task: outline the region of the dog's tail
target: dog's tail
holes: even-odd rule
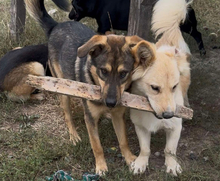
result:
[[[47,36],[49,36],[52,30],[58,23],[48,14],[44,5],[44,0],[25,0],[26,8],[29,13],[41,26],[44,30]],[[69,2],[66,0],[53,0],[54,3],[61,9],[67,11],[69,11],[70,6]]]
[[[152,21],[152,30],[155,34],[156,38],[161,35],[163,35],[162,36],[157,43],[157,46],[160,46],[166,44],[166,45],[175,46],[188,53],[190,53],[190,51],[182,36],[179,26],[183,21],[184,23],[187,13],[187,9],[189,5],[192,1],[186,2],[186,0],[158,0],[158,1],[155,5],[153,10]]]

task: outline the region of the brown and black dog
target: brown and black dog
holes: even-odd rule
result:
[[[40,24],[44,29],[49,39],[48,43],[49,51],[49,58],[50,68],[54,77],[70,79],[97,85],[101,85],[102,103],[97,103],[83,99],[84,117],[89,135],[90,141],[96,161],[96,173],[101,175],[108,170],[98,133],[98,122],[101,115],[102,114],[107,112],[111,114],[113,124],[119,143],[122,154],[125,158],[128,165],[136,158],[130,151],[127,141],[124,118],[125,108],[120,106],[120,101],[122,93],[129,87],[133,70],[140,64],[147,62],[151,56],[151,52],[147,46],[143,47],[136,47],[135,53],[130,50],[142,39],[136,36],[97,35],[89,28],[79,22],[71,21],[62,23],[58,23],[49,16],[45,9],[43,0],[26,0],[26,5],[29,12]],[[61,96],[61,102],[65,115],[65,120],[69,129],[70,137],[74,144],[81,140],[74,125],[72,118],[70,106],[70,98],[67,96]],[[140,57],[140,59],[135,60],[134,55]]]
[[[14,101],[25,101],[29,99],[35,99],[40,100],[44,99],[44,93],[40,92],[35,88],[25,84],[26,79],[28,74],[36,75],[39,76],[50,75],[49,68],[47,70],[47,74],[45,71],[47,67],[48,57],[48,48],[47,44],[43,44],[39,45],[33,45],[20,48],[12,50],[5,54],[0,60],[0,91],[5,91],[8,98]]]

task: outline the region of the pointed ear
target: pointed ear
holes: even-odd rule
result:
[[[181,51],[177,48],[173,46],[163,46],[161,47],[162,51],[164,51],[165,54],[170,57],[179,57],[181,53]]]
[[[185,61],[189,63],[190,63],[191,57],[192,57],[190,53],[181,51],[180,49],[176,48],[175,49],[174,57],[181,59],[187,60]]]
[[[132,49],[133,56],[135,57],[135,68],[140,65],[145,68],[152,64],[156,57],[156,48],[154,44],[144,40],[141,41],[135,45]]]
[[[191,55],[187,53],[185,53],[180,50],[175,48],[175,52],[174,56],[177,62],[177,63],[181,76],[186,76],[190,75],[190,59]]]
[[[92,56],[97,56],[101,53],[105,46],[106,45],[107,37],[102,35],[94,35],[90,40],[85,43],[85,44],[78,48],[77,55],[77,56],[81,58],[89,54]]]

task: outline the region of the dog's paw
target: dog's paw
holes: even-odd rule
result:
[[[77,132],[73,132],[75,133],[71,133],[70,136],[70,140],[75,146],[79,141],[80,143],[81,139]]]
[[[130,152],[129,156],[125,157],[125,162],[126,160],[127,165],[131,165],[131,163],[133,163],[137,157],[138,156],[136,156],[131,153]]]
[[[135,174],[140,174],[144,172],[145,172],[146,168],[148,165],[148,161],[149,157],[141,157],[139,156],[135,161],[131,163],[130,167],[131,171]]]
[[[206,51],[203,47],[200,51],[200,56],[205,56],[206,55]]]
[[[166,172],[171,174],[175,176],[177,176],[177,175],[182,173],[182,169],[178,162],[177,162],[175,158],[169,157],[171,158],[166,159],[165,166],[166,164],[166,168],[167,166]]]
[[[31,95],[30,99],[34,100],[38,100],[41,101],[45,99],[45,97],[44,93],[40,92],[39,93],[31,94]]]
[[[108,170],[106,163],[100,166],[96,166],[96,174],[98,174],[100,176],[105,176],[105,174]]]

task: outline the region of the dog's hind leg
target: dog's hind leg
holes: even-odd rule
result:
[[[61,106],[63,109],[64,113],[65,121],[69,130],[70,139],[73,143],[75,146],[77,142],[81,141],[81,139],[77,132],[73,119],[73,118],[70,105],[70,100],[69,96],[62,95],[61,97],[60,95],[61,102]]]
[[[196,40],[198,48],[199,48],[200,54],[202,56],[206,54],[206,50],[205,50],[202,38],[202,34],[195,28],[197,27],[193,27],[191,32],[190,33],[191,36]]]
[[[101,115],[103,111],[102,106],[97,106],[91,102],[89,101],[85,101],[84,99],[83,103],[84,107],[84,116],[87,129],[88,132],[91,145],[94,155],[96,163],[96,173],[100,175],[105,175],[105,172],[108,171],[107,165],[104,156],[104,154],[99,137],[98,130],[98,123],[100,116]]]
[[[75,125],[74,123],[72,114],[70,104],[70,98],[69,96],[61,95],[60,98],[61,106],[64,112],[64,118],[66,123],[69,130],[70,139],[73,143],[75,146],[77,142],[81,141],[81,139],[76,130]],[[63,78],[64,78],[63,74],[61,70],[61,68],[58,62],[54,59],[50,59],[48,62],[49,66],[51,72],[54,77]]]
[[[123,107],[118,108],[118,109],[111,112],[113,125],[119,142],[119,144],[122,154],[125,158],[127,164],[129,165],[135,160],[136,156],[132,154],[129,148],[127,138],[126,131],[126,127],[124,118],[125,110],[127,108]]]
[[[149,158],[150,154],[150,148],[151,132],[144,128],[145,127],[135,125],[135,129],[138,137],[140,148],[140,153],[136,160],[131,164],[131,169],[135,175],[136,174],[137,174],[145,172],[146,168],[148,165]]]
[[[174,124],[176,124],[174,128],[172,129],[166,129],[166,146],[164,151],[165,153],[165,164],[167,168],[166,172],[168,173],[172,173],[175,177],[176,176],[182,172],[182,168],[181,167],[177,161],[176,154],[177,147],[181,132],[182,126],[182,122],[180,118],[171,118],[176,120],[173,120]]]
[[[44,76],[44,70],[43,65],[37,62],[33,62],[29,63],[23,64],[22,65],[12,70],[5,78],[4,83],[4,87],[7,92],[7,96],[10,100],[14,101],[18,101],[18,102],[22,101],[23,102],[29,99],[42,100],[44,99],[44,95],[43,93],[35,94],[31,94],[34,92],[35,88],[28,85],[26,82],[28,74],[39,76]]]
[[[191,6],[190,8],[189,6],[188,11],[187,17],[184,23],[180,27],[181,31],[185,32],[189,34],[194,38],[197,43],[198,49],[199,47],[200,54],[201,56],[206,54],[206,50],[205,50],[202,38],[202,34],[197,30],[197,21],[194,9]]]

